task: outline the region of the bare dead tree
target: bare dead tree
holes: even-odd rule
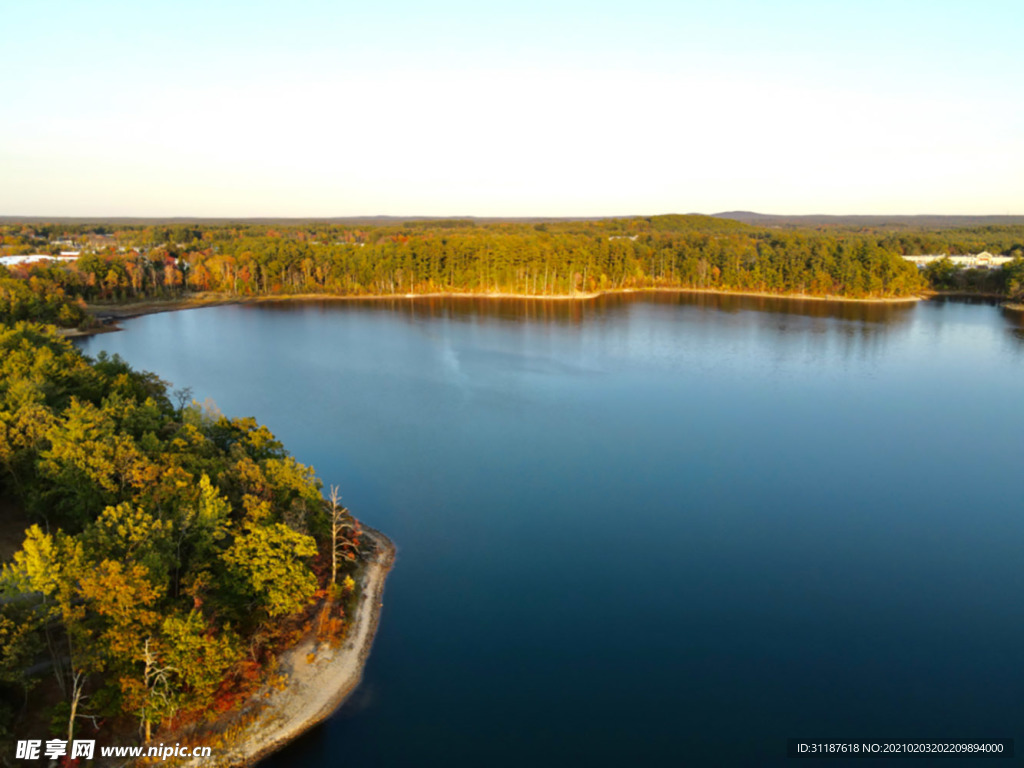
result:
[[[87,678],[83,671],[76,671],[73,676],[72,680],[71,695],[71,704],[68,725],[68,743],[72,744],[74,733],[74,725],[77,714],[78,706],[83,699],[82,694]]]
[[[141,714],[141,725],[144,731],[145,744],[150,742],[153,710],[170,709],[172,702],[170,679],[171,674],[177,672],[175,668],[170,666],[162,667],[158,665],[156,656],[150,649],[150,638],[147,638],[144,645],[144,660],[145,664],[143,681],[145,687],[149,692],[151,701],[160,702],[156,707],[151,707],[148,701]]]
[[[354,556],[345,548],[355,548],[355,542],[345,536],[345,532],[355,530],[348,511],[340,502],[339,487],[332,485],[330,489],[330,510],[332,545],[331,585],[336,585],[337,568],[339,556],[350,559]]]

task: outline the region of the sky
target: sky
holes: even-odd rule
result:
[[[700,0],[426,2],[285,0],[139,2],[0,0],[5,38],[0,48],[0,215],[76,216],[593,216],[746,210],[783,214],[1024,214],[1024,4],[1018,0],[852,0]]]

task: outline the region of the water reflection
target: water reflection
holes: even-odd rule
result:
[[[587,300],[537,299],[431,296],[396,299],[320,299],[297,301],[282,300],[242,306],[244,310],[271,314],[329,316],[343,309],[355,314],[388,314],[421,328],[428,335],[436,333],[437,320],[482,327],[517,327],[537,336],[545,328],[600,329],[611,336],[601,339],[602,345],[631,339],[621,336],[634,322],[643,327],[644,342],[659,346],[698,343],[695,338],[710,331],[709,344],[735,342],[744,337],[752,344],[771,347],[778,363],[797,358],[812,361],[823,354],[861,360],[877,359],[887,347],[909,333],[966,350],[981,343],[980,336],[993,332],[991,317],[970,310],[999,303],[987,298],[936,297],[923,302],[855,302],[692,292],[663,291],[611,294]],[[1024,354],[1024,312],[999,310],[1009,329],[1003,344],[1008,354]],[[666,310],[661,323],[648,323],[661,309]]]
[[[1024,309],[1011,309],[1003,307],[1002,314],[1010,329],[1012,339],[1016,342],[1024,342]],[[1024,347],[1018,343],[1010,345],[1011,349],[1019,353],[1024,353]]]

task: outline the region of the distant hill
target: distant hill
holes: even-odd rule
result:
[[[936,229],[987,226],[1024,225],[1024,216],[986,215],[786,215],[765,214],[747,211],[731,211],[712,214],[715,218],[723,218],[763,227],[817,227],[826,226],[849,227],[885,227],[923,229]]]
[[[758,227],[812,228],[825,227],[916,229],[942,229],[987,226],[1024,225],[1024,216],[976,215],[780,215],[744,211],[730,211],[708,215],[698,214],[677,214],[617,216],[512,217],[438,216],[403,216],[379,215],[324,217],[158,217],[97,216],[93,217],[0,215],[0,224],[23,224],[112,225],[133,226],[194,224],[199,225],[245,225],[300,226],[314,223],[344,226],[379,227],[393,226],[417,228],[436,226],[467,226],[501,223],[536,224],[568,222],[621,221],[646,221],[655,230],[707,228],[712,219],[731,221]]]

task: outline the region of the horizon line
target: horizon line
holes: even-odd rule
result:
[[[690,212],[572,215],[490,215],[464,214],[360,214],[304,215],[250,214],[241,215],[127,214],[80,215],[76,214],[0,214],[0,223],[15,223],[28,220],[41,221],[76,220],[85,222],[128,221],[160,221],[173,220],[201,222],[206,221],[291,221],[392,220],[412,221],[435,220],[558,221],[590,221],[612,219],[654,218],[665,216],[694,216],[730,218],[736,216],[758,217],[775,219],[818,218],[876,219],[951,218],[1000,219],[1024,218],[1024,214],[996,213],[823,213],[767,213],[738,209],[711,213]]]

